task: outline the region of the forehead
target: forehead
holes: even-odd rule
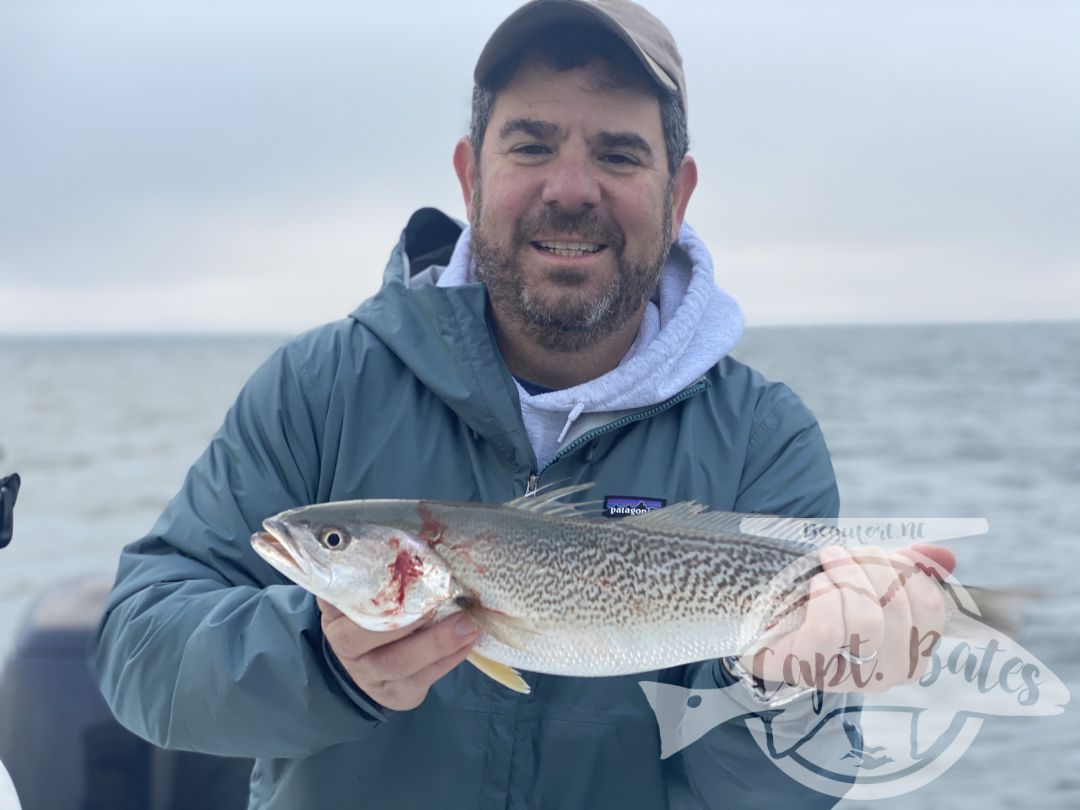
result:
[[[500,123],[510,118],[525,117],[539,118],[564,126],[635,131],[651,142],[662,143],[663,137],[659,102],[655,91],[649,86],[634,82],[628,82],[601,60],[594,60],[580,67],[558,70],[536,59],[523,62],[503,88],[498,91],[492,111],[490,132],[498,134]]]

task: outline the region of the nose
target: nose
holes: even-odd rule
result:
[[[542,201],[548,205],[555,205],[568,210],[578,210],[597,206],[601,199],[600,185],[586,157],[567,154],[563,152],[553,163],[543,188]]]

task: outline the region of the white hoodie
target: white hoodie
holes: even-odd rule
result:
[[[537,458],[538,470],[542,470],[562,447],[581,434],[617,418],[621,413],[641,409],[667,400],[696,381],[735,346],[742,334],[744,319],[735,301],[715,284],[711,257],[695,231],[684,222],[662,273],[657,294],[649,304],[634,342],[617,367],[596,379],[568,388],[532,396],[518,384],[523,420]],[[477,281],[470,243],[470,228],[466,227],[457,242],[449,264],[438,278],[438,287],[449,287]]]

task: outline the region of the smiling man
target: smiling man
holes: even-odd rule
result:
[[[844,706],[851,683],[832,684],[823,699],[768,657],[704,661],[625,677],[573,678],[523,672],[530,694],[513,693],[463,662],[482,631],[466,613],[383,632],[367,631],[275,572],[248,544],[266,517],[297,505],[367,497],[504,502],[547,484],[593,482],[607,517],[693,500],[719,510],[833,518],[840,506],[833,471],[817,421],[787,387],[766,380],[729,356],[743,329],[739,308],[715,283],[710,253],[684,219],[698,177],[687,139],[685,78],[672,35],[649,12],[626,0],[536,0],[515,11],[491,36],[476,65],[471,132],[456,145],[453,162],[469,215],[466,227],[429,208],[414,213],[388,263],[382,290],[347,318],[302,335],[278,350],[245,386],[212,442],[150,533],[125,549],[98,641],[94,662],[105,695],[121,722],[159,745],[255,759],[251,808],[652,808],[828,806],[836,802],[785,777],[739,721],[727,722],[662,761],[659,732],[640,681],[723,691],[727,716],[770,717],[772,739],[798,740],[817,720],[813,706]],[[924,635],[940,627],[941,599],[927,576],[897,577],[907,558],[867,550],[826,561],[802,625],[774,645],[805,660],[843,654],[852,666],[874,661],[878,690],[913,677],[904,654],[912,625]],[[850,740],[817,740],[843,758]],[[783,722],[767,713],[783,704]]]
[[[673,161],[669,161],[657,93],[641,65],[596,28],[549,26],[517,61],[512,75],[505,61],[481,78],[478,107],[493,96],[489,120],[474,120],[473,134],[456,145],[454,163],[469,210],[477,277],[487,288],[500,347],[510,366],[564,388],[595,378],[617,366],[629,349],[664,266],[696,182],[696,166],[681,144]],[[607,43],[607,53],[599,56],[596,43]]]

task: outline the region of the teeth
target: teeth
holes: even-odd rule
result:
[[[567,257],[576,257],[597,252],[601,249],[600,245],[593,243],[581,243],[554,241],[536,242],[539,247],[560,256]]]

